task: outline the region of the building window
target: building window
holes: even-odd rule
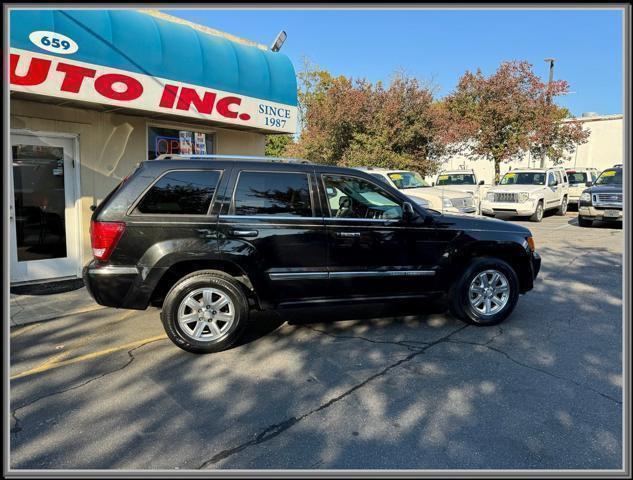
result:
[[[234,197],[234,215],[267,215],[309,217],[313,216],[307,174],[297,173],[267,172],[248,172],[244,171],[240,174]]]
[[[160,178],[151,188],[142,199],[137,208],[140,213],[149,214],[205,215],[208,211],[220,177],[220,171],[182,171],[170,171]]]
[[[148,129],[148,159],[151,160],[162,154],[214,154],[214,134],[189,129],[179,129],[150,126]]]

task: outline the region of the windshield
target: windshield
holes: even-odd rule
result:
[[[475,179],[474,175],[470,174],[443,174],[438,176],[437,185],[475,185]]]
[[[502,185],[545,185],[545,173],[539,172],[519,172],[517,173],[511,172],[505,174],[500,183]]]
[[[611,170],[606,170],[601,173],[600,177],[596,180],[595,185],[622,185],[622,169],[609,169]]]
[[[570,185],[571,184],[585,184],[587,181],[587,174],[584,172],[570,172],[568,171],[567,173]]]
[[[415,172],[398,172],[388,174],[388,176],[393,182],[398,189],[405,189],[425,187],[430,187],[419,174]]]

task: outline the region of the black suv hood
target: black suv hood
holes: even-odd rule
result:
[[[621,184],[619,185],[598,185],[590,187],[583,191],[593,193],[622,193],[623,189]]]

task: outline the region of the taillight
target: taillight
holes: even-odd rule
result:
[[[92,220],[90,230],[91,242],[94,258],[101,261],[107,261],[124,231],[125,229],[125,223],[121,222],[102,222]]]

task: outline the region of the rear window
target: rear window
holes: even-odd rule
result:
[[[303,173],[273,172],[257,172],[241,171],[234,195],[234,206],[233,210],[235,215],[267,215],[286,216],[309,217],[313,216],[308,179],[308,175]]]
[[[583,184],[587,182],[587,174],[584,172],[567,172],[570,184]]]
[[[438,176],[437,185],[475,185],[475,179],[474,175],[470,174],[442,174]]]
[[[145,195],[136,208],[138,212],[146,214],[206,215],[208,211],[220,177],[220,171],[182,171],[170,171],[162,176],[150,189]]]

